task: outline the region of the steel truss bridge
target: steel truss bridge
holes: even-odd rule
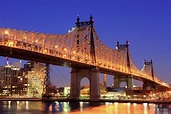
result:
[[[66,66],[74,68],[81,68],[98,67],[100,72],[103,73],[114,75],[120,74],[125,75],[129,75],[138,80],[151,82],[163,87],[169,88],[168,84],[165,83],[158,79],[153,69],[152,61],[148,62],[144,61],[144,66],[141,70],[137,68],[130,54],[129,45],[128,41],[124,44],[120,44],[117,41],[116,48],[117,49],[113,49],[103,44],[100,40],[97,34],[93,25],[93,20],[91,15],[90,21],[80,22],[80,18],[77,16],[76,26],[69,31],[65,34],[49,34],[34,32],[25,31],[7,28],[0,28],[0,56],[7,56],[16,58],[21,59],[37,61],[45,63],[63,66]]]

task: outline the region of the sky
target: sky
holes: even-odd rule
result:
[[[106,45],[114,49],[115,49],[117,40],[122,44],[128,40],[130,45],[129,46],[130,52],[136,66],[140,69],[143,67],[143,62],[146,58],[147,61],[153,60],[153,65],[155,73],[159,79],[167,83],[171,83],[171,74],[170,70],[171,66],[171,52],[170,48],[171,40],[171,0],[0,0],[0,27],[10,28],[15,29],[21,30],[25,30],[37,32],[55,34],[63,34],[75,26],[77,15],[79,15],[81,21],[85,21],[89,20],[89,16],[92,15],[94,20],[94,27],[97,33],[100,40]],[[53,83],[57,85],[68,85],[70,80],[70,68],[51,66],[52,68],[51,72]],[[0,56],[0,66],[6,65],[6,58]],[[111,85],[113,77],[111,76],[107,76],[108,85]],[[15,61],[20,61],[18,60],[10,59],[10,62]]]

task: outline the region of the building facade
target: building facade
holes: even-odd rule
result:
[[[1,73],[0,71],[0,91],[1,95],[8,96],[15,96],[17,94],[22,94],[24,90],[24,87],[20,87],[23,85],[23,80],[22,71],[23,69],[21,68],[21,64],[20,62],[16,63],[16,62],[11,65],[9,64],[4,65],[6,66],[1,66],[0,69]]]
[[[43,63],[35,62],[28,62],[28,63],[24,65],[24,74],[23,74],[26,78],[27,76],[27,84],[28,88],[26,89],[28,89],[27,94],[28,97],[38,97],[38,98],[42,96],[44,84],[44,80],[46,75],[46,69],[45,65],[41,64]]]
[[[0,96],[20,97],[33,97],[40,98],[42,95],[44,83],[44,81],[46,74],[45,65],[41,64],[43,63],[33,62],[26,62],[28,63],[24,64],[24,68],[21,68],[21,62],[15,62],[11,65],[8,64],[8,61],[7,64],[5,66],[1,66],[0,69]]]

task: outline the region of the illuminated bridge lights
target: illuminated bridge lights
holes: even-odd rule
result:
[[[7,48],[13,49],[14,52],[16,50],[14,49],[19,49],[23,51],[24,52],[34,53],[38,55],[41,54],[48,57],[53,57],[60,60],[61,61],[71,63],[71,68],[73,63],[78,65],[93,66],[98,67],[101,69],[106,70],[101,72],[108,72],[112,74],[118,73],[123,74],[128,74],[133,76],[136,77],[148,80],[168,88],[168,84],[166,84],[158,79],[154,72],[153,78],[152,79],[152,74],[149,73],[150,70],[147,73],[147,70],[142,70],[138,69],[136,65],[135,65],[129,52],[129,48],[128,41],[124,44],[119,44],[119,41],[117,44],[117,49],[113,49],[106,46],[102,43],[98,37],[94,27],[92,28],[93,24],[83,24],[79,25],[80,23],[76,23],[79,24],[73,29],[67,33],[62,35],[54,34],[48,34],[33,32],[24,31],[20,30],[0,28],[0,50],[3,46],[3,48]],[[94,48],[92,48],[91,36],[92,35],[93,35],[94,43],[94,45],[93,43]],[[92,33],[91,35],[90,30],[92,29]],[[5,54],[2,52],[0,52],[0,54]],[[148,67],[149,70],[151,67]],[[58,63],[54,63],[52,64],[56,64]],[[37,60],[39,59],[34,58]],[[92,53],[93,51],[94,55]]]

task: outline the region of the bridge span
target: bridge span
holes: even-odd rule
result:
[[[97,34],[93,25],[94,23],[92,15],[89,21],[81,22],[79,17],[77,17],[76,26],[69,31],[65,34],[49,34],[34,32],[25,31],[7,28],[0,28],[0,56],[7,56],[15,58],[35,61],[42,62],[48,64],[63,66],[72,68],[71,75],[71,99],[77,99],[79,96],[79,92],[80,82],[83,77],[87,77],[90,82],[90,99],[95,100],[99,98],[99,73],[102,73],[114,75],[114,83],[115,87],[119,87],[120,83],[124,80],[127,84],[128,88],[133,88],[133,79],[141,80],[144,84],[144,89],[148,86],[155,86],[155,88],[169,88],[168,84],[165,83],[158,79],[155,73],[153,68],[153,64],[152,59],[150,62],[144,61],[144,65],[142,69],[138,69],[134,63],[130,53],[128,40],[124,45],[117,42],[115,50],[103,44],[100,40]]]

